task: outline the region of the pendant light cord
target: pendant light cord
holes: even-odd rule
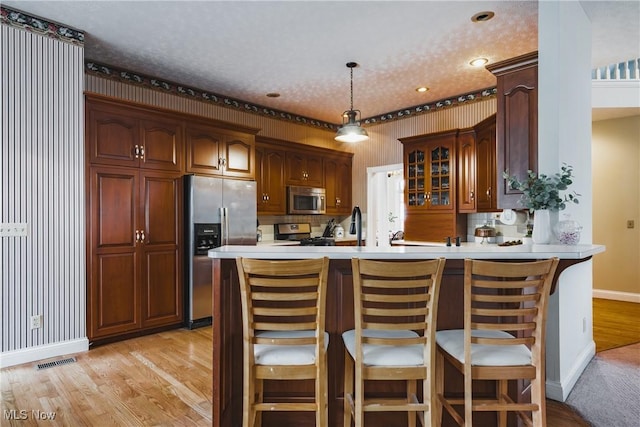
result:
[[[353,111],[353,67],[350,67],[351,83],[350,87],[351,89],[351,111]]]

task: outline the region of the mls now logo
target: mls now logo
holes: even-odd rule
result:
[[[28,412],[25,410],[17,410],[13,409],[11,410],[4,410],[4,419],[9,420],[24,420],[28,419]]]
[[[38,410],[26,411],[28,410],[19,410],[14,409],[10,410],[4,410],[3,413],[4,419],[9,420],[25,420],[29,419],[30,414],[32,418],[38,420],[54,420],[56,416],[56,412],[46,412]]]
[[[32,418],[38,420],[54,420],[56,415],[56,412],[46,412],[38,410],[32,410],[31,413]]]

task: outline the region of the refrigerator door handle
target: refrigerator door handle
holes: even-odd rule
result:
[[[221,245],[228,245],[229,241],[229,222],[227,208],[225,207],[220,207],[221,229]]]

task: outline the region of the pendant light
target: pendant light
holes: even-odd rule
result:
[[[340,142],[349,142],[353,143],[365,141],[369,138],[367,133],[357,122],[357,117],[360,112],[361,111],[353,109],[353,69],[359,65],[354,62],[349,62],[345,65],[350,68],[351,80],[351,106],[350,110],[344,112],[343,115],[342,125],[338,130],[334,139]]]

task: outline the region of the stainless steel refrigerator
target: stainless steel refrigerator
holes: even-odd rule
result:
[[[256,185],[255,181],[246,181],[190,175],[186,175],[184,179],[185,189],[185,230],[186,258],[185,267],[186,277],[185,302],[186,326],[190,328],[209,325],[212,321],[212,261],[207,255],[207,251],[212,248],[225,245],[255,245],[257,238],[256,228],[257,222]]]

